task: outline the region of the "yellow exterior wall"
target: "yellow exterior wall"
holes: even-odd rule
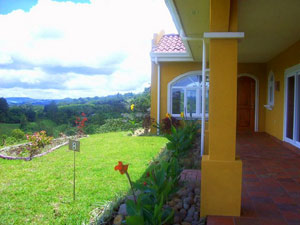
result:
[[[160,98],[160,122],[166,116],[167,110],[168,83],[178,76],[185,73],[192,71],[197,71],[201,70],[202,66],[201,62],[160,62],[160,73],[161,79],[160,84],[161,90],[160,88],[161,93]],[[152,62],[152,66],[151,89],[151,118],[154,118],[157,122],[157,78],[158,74],[157,73],[157,69],[158,65],[153,63]],[[156,129],[151,128],[152,133],[156,132]]]
[[[264,106],[266,103],[266,93],[267,83],[266,68],[266,64],[264,63],[239,63],[238,66],[238,75],[248,74],[253,76],[257,78],[259,83],[259,101],[258,130],[260,132],[264,132],[265,130],[265,110]]]
[[[267,79],[271,70],[274,74],[275,80],[280,82],[280,90],[278,91],[275,90],[274,107],[272,110],[265,109],[265,131],[278,139],[283,140],[284,113],[284,86],[285,88],[284,79],[284,73],[287,68],[291,67],[300,63],[300,40],[294,44],[274,58],[267,63],[266,76]],[[266,89],[265,104],[267,104],[267,87]]]

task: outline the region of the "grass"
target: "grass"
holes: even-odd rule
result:
[[[19,129],[20,124],[19,123],[15,124],[1,123],[0,124],[0,136],[4,134],[9,135],[10,135],[11,131],[14,129]]]
[[[76,154],[76,202],[72,201],[73,175],[73,152],[69,151],[66,146],[41,158],[37,158],[30,161],[16,161],[0,160],[0,224],[82,224],[82,222],[88,222],[90,212],[94,209],[96,204],[100,202],[110,200],[118,193],[128,191],[129,185],[125,176],[114,170],[114,166],[121,160],[125,163],[129,163],[129,172],[133,180],[139,179],[147,167],[149,161],[156,156],[167,141],[164,137],[135,137],[127,136],[127,132],[120,132],[116,133],[97,134],[81,140],[81,152]]]

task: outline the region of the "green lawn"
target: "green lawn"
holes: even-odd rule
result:
[[[11,131],[14,129],[19,129],[20,124],[19,123],[15,124],[1,123],[0,124],[0,135],[7,134],[5,135],[10,135]]]
[[[90,211],[95,208],[95,204],[103,201],[112,199],[116,193],[128,190],[129,186],[125,175],[120,175],[119,171],[113,171],[119,160],[129,164],[129,172],[133,180],[137,180],[143,173],[147,167],[149,161],[156,156],[167,141],[164,137],[135,137],[127,136],[127,132],[119,132],[113,133],[92,135],[81,140],[81,152],[76,154],[76,158],[77,198],[75,202],[72,201],[73,173],[73,152],[67,150],[66,146],[41,158],[37,158],[27,162],[23,161],[16,161],[0,160],[0,224],[82,224],[83,221],[88,221]]]

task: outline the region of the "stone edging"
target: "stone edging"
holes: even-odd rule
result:
[[[54,147],[47,151],[34,156],[31,158],[29,157],[17,157],[2,155],[0,153],[0,158],[10,160],[23,160],[28,161],[32,159],[33,158],[36,158],[41,157],[50,153],[63,146],[68,144],[69,141],[68,141],[66,142],[65,142],[59,145]]]

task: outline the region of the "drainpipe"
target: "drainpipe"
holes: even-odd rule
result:
[[[160,122],[160,78],[161,74],[160,69],[160,64],[157,59],[157,58],[156,56],[156,61],[155,59],[157,66],[157,123],[159,126]],[[157,135],[161,134],[160,133],[160,129],[157,129]]]
[[[203,49],[202,54],[202,114],[201,131],[201,156],[203,156],[204,151],[204,147],[205,129],[205,114],[206,98],[206,55],[205,42],[203,38],[202,43],[203,46],[202,51]]]

